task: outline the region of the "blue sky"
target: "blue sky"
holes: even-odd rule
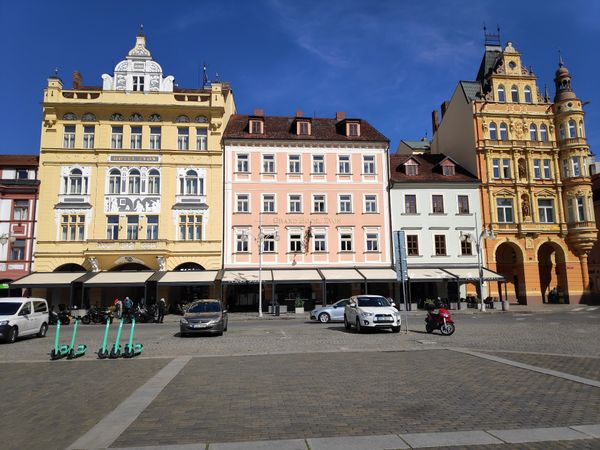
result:
[[[346,111],[349,116],[365,118],[388,137],[394,150],[401,139],[418,139],[431,132],[431,111],[451,96],[458,80],[475,78],[483,52],[483,22],[492,30],[499,24],[504,45],[509,39],[523,55],[524,64],[533,66],[541,90],[546,82],[554,95],[553,80],[560,48],[573,77],[573,86],[580,99],[592,101],[586,108],[587,137],[593,152],[600,144],[599,58],[597,48],[600,41],[600,2],[579,0],[561,1],[502,1],[496,0],[446,1],[328,0],[182,1],[172,3],[147,0],[143,2],[69,2],[0,2],[0,34],[3,68],[0,74],[3,107],[0,111],[0,153],[38,153],[42,94],[48,75],[57,67],[66,86],[70,87],[72,71],[80,70],[87,85],[100,85],[102,73],[110,73],[133,45],[140,23],[144,23],[149,49],[166,74],[173,76],[180,87],[196,87],[200,84],[202,61],[208,62],[210,78],[216,72],[233,86],[238,113],[251,113],[255,107],[262,107],[268,115],[293,115],[299,108],[306,115],[333,117],[336,111]]]

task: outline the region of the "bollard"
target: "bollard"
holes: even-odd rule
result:
[[[110,352],[109,357],[109,358],[114,359],[118,358],[121,354],[121,348],[120,341],[122,329],[124,321],[124,319],[121,319],[120,322],[117,334],[116,340]]]
[[[103,339],[102,347],[98,350],[97,354],[99,359],[106,359],[109,355],[107,348],[107,341],[109,332],[109,328],[111,323],[110,319],[109,321],[108,319],[105,327],[105,331]]]

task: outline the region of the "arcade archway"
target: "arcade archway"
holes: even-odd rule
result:
[[[564,251],[558,244],[550,242],[544,242],[538,249],[537,254],[541,292],[544,303],[568,303],[568,279],[566,269],[566,260]]]
[[[509,301],[517,301],[521,304],[526,304],[525,278],[523,260],[523,253],[520,247],[514,243],[506,242],[499,245],[496,249],[495,255],[496,263],[496,271],[505,277],[506,281],[506,290]]]

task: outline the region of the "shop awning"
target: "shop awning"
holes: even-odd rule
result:
[[[477,267],[469,267],[465,268],[447,268],[443,270],[451,274],[461,281],[479,281],[479,272]],[[483,268],[483,281],[504,281],[505,277],[490,270],[486,268]]]
[[[455,280],[456,277],[445,271],[438,268],[408,268],[408,277],[410,281],[432,281],[448,279],[449,280]]]
[[[357,270],[353,269],[319,269],[325,278],[326,282],[364,282],[364,278]]]
[[[193,285],[202,285],[214,283],[216,277],[219,271],[168,271],[158,281],[158,285],[184,286]]]
[[[154,272],[148,271],[141,271],[137,272],[131,271],[124,271],[122,272],[100,272],[88,280],[84,281],[84,287],[100,287],[123,286],[143,286],[148,278],[154,274]]]
[[[222,279],[222,283],[258,283],[259,277],[259,270],[226,270]],[[263,282],[271,282],[272,280],[271,270],[267,269],[262,270],[261,278]]]
[[[389,268],[370,268],[366,269],[360,268],[357,270],[365,277],[367,282],[389,282],[396,281],[397,277],[396,273],[393,269]]]
[[[279,283],[312,282],[323,282],[321,277],[316,269],[285,269],[283,270],[272,270],[273,281]]]
[[[72,282],[79,278],[86,275],[86,272],[39,272],[27,275],[11,283],[10,284],[12,288],[41,288],[64,287],[69,287]]]

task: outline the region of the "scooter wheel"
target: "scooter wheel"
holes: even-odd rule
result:
[[[50,354],[50,356],[51,360],[55,360],[59,359],[60,356],[53,350],[52,350]]]
[[[133,352],[127,349],[123,352],[123,358],[132,358],[133,354]]]
[[[67,359],[71,360],[72,359],[75,357],[75,353],[73,348],[72,350],[70,350],[67,356]]]
[[[87,316],[83,316],[81,320],[83,324],[87,325],[90,324],[90,317],[86,315]]]
[[[100,349],[97,353],[99,359],[104,359],[108,358],[109,354],[107,350],[102,351],[102,349]]]
[[[454,324],[448,323],[447,323],[440,328],[441,333],[446,336],[449,336],[453,334],[455,330],[455,328]]]
[[[426,332],[432,334],[434,330],[433,327],[428,324],[426,326]]]
[[[114,359],[120,358],[118,357],[121,356],[121,352],[119,351],[117,351],[111,350],[110,355],[109,353],[109,358]]]

